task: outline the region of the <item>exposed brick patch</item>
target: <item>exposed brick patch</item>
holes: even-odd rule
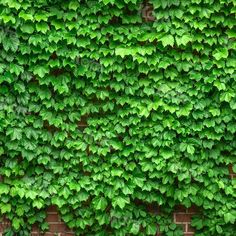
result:
[[[32,232],[35,233],[39,233],[39,229],[37,225],[35,223],[32,227]]]
[[[56,213],[48,213],[47,218],[46,216],[46,221],[49,223],[58,222],[62,221],[61,220],[58,214]]]
[[[182,226],[183,228],[184,236],[193,236],[194,234],[194,230],[195,229],[191,228],[191,219],[194,214],[198,213],[199,210],[198,209],[196,206],[192,206],[189,208],[184,208],[186,207],[179,205],[181,206],[176,206],[174,214],[174,222],[177,224]]]
[[[186,223],[191,221],[192,214],[186,213],[174,213],[175,221],[177,223]]]
[[[231,165],[233,164],[229,165],[229,173],[231,178],[236,178],[236,173],[233,172],[233,165]]]
[[[47,209],[47,214],[46,221],[48,222],[49,226],[49,231],[45,233],[40,233],[39,229],[37,225],[33,225],[31,236],[43,236],[41,235],[48,236],[74,236],[74,232],[70,230],[61,219],[58,213],[57,208],[56,206],[52,206]],[[189,207],[191,208],[186,208],[182,206],[177,206],[173,215],[175,223],[182,226],[183,232],[184,232],[184,236],[192,236],[194,235],[194,231],[191,227],[190,222],[191,222],[191,218],[194,214],[198,212],[198,210],[195,206]],[[8,227],[11,223],[5,219],[0,223],[0,236],[1,236],[4,229]],[[156,236],[162,236],[158,232]]]
[[[74,236],[74,234],[65,224],[61,219],[55,206],[50,206],[47,210],[47,214],[46,221],[48,222],[49,226],[49,231],[45,233],[41,233],[37,225],[36,224],[32,226],[32,229],[31,236]],[[6,228],[10,226],[10,222],[5,219],[2,219],[2,223],[0,220],[0,236],[2,236],[2,234]]]
[[[85,115],[81,117],[80,122],[79,120],[77,124],[79,129],[82,130],[83,130],[88,126],[87,121],[87,115],[86,117]]]
[[[56,235],[54,234],[56,233],[47,232],[43,235],[46,236],[55,236],[53,235],[58,236],[61,236],[61,233],[59,233]]]
[[[141,8],[141,15],[144,21],[147,22],[152,22],[156,20],[156,19],[153,14],[154,8],[153,10],[153,5],[149,3],[148,4],[142,5]]]
[[[192,206],[191,207],[186,209],[186,212],[190,213],[194,213],[194,214],[199,212],[199,209],[194,205]]]
[[[48,207],[47,212],[50,213],[57,213],[58,212],[57,207],[52,205],[53,206]]]
[[[52,232],[56,232],[54,233],[60,232],[64,232],[66,231],[66,227],[64,223],[62,222],[57,222],[53,223],[49,223],[49,231]]]
[[[10,226],[10,221],[4,218],[0,219],[0,236],[1,236],[1,233],[5,231],[4,230]]]
[[[176,207],[175,205],[175,212],[178,213],[186,213],[186,208],[185,207],[181,205],[177,205]]]

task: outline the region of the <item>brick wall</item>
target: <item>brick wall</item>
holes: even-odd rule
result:
[[[61,219],[55,206],[51,206],[47,211],[47,217],[46,219],[49,224],[49,231],[44,234],[40,233],[37,227],[38,226],[33,226],[33,228],[31,236],[72,236],[74,235],[73,231],[70,230]],[[190,236],[194,235],[193,228],[192,230],[190,224],[191,218],[197,211],[198,210],[194,207],[187,209],[181,206],[178,206],[175,211],[173,215],[174,219],[174,222],[177,224],[182,225],[184,234],[186,236]],[[2,236],[2,232],[11,224],[8,221],[3,219],[1,223],[0,224],[0,236]]]
[[[49,226],[49,231],[46,233],[42,235],[46,236],[71,236],[75,234],[65,225],[65,224],[61,219],[55,206],[52,206],[48,208],[47,212],[47,216],[46,221],[48,222]],[[37,227],[35,226],[34,225],[31,236],[41,236],[41,235]]]
[[[73,231],[70,230],[61,219],[55,206],[52,206],[47,209],[47,217],[46,219],[49,224],[49,231],[43,234],[39,232],[37,226],[34,226],[32,232],[31,236],[72,236],[74,235]],[[192,216],[198,212],[198,210],[195,206],[189,207],[191,208],[186,208],[182,206],[177,206],[173,214],[173,218],[175,223],[182,226],[183,228],[184,236],[193,236],[194,234],[194,230],[192,229],[190,224]],[[3,233],[5,228],[6,228],[10,225],[9,221],[3,218],[4,219],[0,219],[0,236],[2,236],[2,232]],[[229,168],[229,174],[231,178],[236,178],[236,173],[233,172],[232,165],[230,165]]]
[[[5,228],[9,227],[10,223],[9,221],[3,218],[4,219],[0,219],[0,236],[2,236],[3,231],[4,233]]]
[[[61,219],[55,206],[52,206],[47,209],[47,216],[46,221],[48,222],[49,226],[49,231],[45,233],[41,233],[36,225],[34,226],[33,227],[32,231],[31,236],[72,236],[74,235],[73,231],[70,230]],[[2,222],[0,219],[0,236],[2,236],[2,234],[5,228],[9,227],[10,223],[10,222],[5,219],[2,219]]]
[[[229,165],[229,173],[231,178],[236,178],[236,173],[233,172],[233,166],[231,165]]]
[[[175,223],[182,226],[183,230],[185,236],[190,236],[194,235],[194,231],[191,227],[191,220],[192,216],[198,212],[198,210],[195,206],[189,207],[191,208],[186,208],[182,206],[177,206],[175,211],[173,215]]]

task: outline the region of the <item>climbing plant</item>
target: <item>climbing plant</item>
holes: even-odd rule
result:
[[[235,163],[236,145],[236,90],[235,69],[236,61],[235,20],[236,0],[152,0],[148,1],[130,0],[63,1],[59,0],[0,0],[0,176],[0,214],[10,220],[11,226],[4,234],[29,236],[33,224],[38,224],[42,232],[47,230],[45,209],[51,205],[56,205],[63,220],[78,235],[156,235],[157,231],[164,235],[183,235],[182,230],[173,222],[172,215],[174,207],[181,204],[187,207],[197,205],[200,212],[191,222],[198,236],[231,236],[235,235],[236,207],[235,179],[229,179],[228,166]]]

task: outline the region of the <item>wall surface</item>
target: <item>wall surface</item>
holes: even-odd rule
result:
[[[40,233],[36,226],[33,228],[31,236],[70,236],[75,235],[65,224],[61,219],[55,206],[51,206],[47,211],[47,217],[46,219],[49,224],[49,231],[45,233]],[[191,219],[194,214],[198,213],[198,208],[193,206],[189,208],[186,208],[182,206],[178,206],[173,214],[174,222],[179,225],[183,227],[184,236],[190,236],[194,235],[194,231],[191,227]],[[11,224],[5,219],[4,218],[0,224],[0,236],[2,236],[5,228],[6,228]],[[229,170],[230,178],[236,178],[236,173],[233,172],[232,167],[233,166],[229,166]]]
[[[59,0],[58,6],[59,12],[63,12],[62,16],[53,15],[49,15],[48,19],[44,20],[45,14],[37,16],[38,22],[29,19],[34,19],[33,15],[20,13],[22,6],[14,5],[12,1],[6,2],[2,6],[7,6],[8,11],[1,13],[0,22],[4,19],[3,27],[0,25],[0,31],[5,29],[6,33],[14,38],[16,45],[11,45],[11,37],[4,41],[3,48],[3,61],[6,60],[7,62],[4,68],[20,80],[15,81],[6,74],[3,77],[5,88],[9,88],[9,93],[4,94],[3,98],[7,101],[10,97],[9,107],[4,105],[4,118],[7,122],[0,131],[4,134],[0,143],[4,145],[4,151],[2,151],[5,156],[1,160],[2,164],[5,168],[5,175],[10,181],[17,175],[21,176],[24,169],[27,173],[26,177],[32,175],[28,172],[28,167],[32,168],[32,172],[38,172],[34,168],[40,166],[38,177],[42,177],[46,170],[51,169],[51,179],[57,181],[56,177],[61,177],[58,168],[68,162],[69,167],[65,169],[64,176],[61,181],[59,190],[65,190],[64,183],[72,183],[66,177],[73,167],[77,173],[77,167],[84,163],[81,169],[81,177],[86,177],[84,186],[82,188],[86,190],[87,186],[97,181],[97,185],[90,192],[93,199],[97,200],[96,197],[103,197],[103,205],[107,205],[106,198],[110,201],[111,197],[103,196],[104,191],[97,191],[102,194],[97,196],[94,191],[96,187],[101,185],[100,176],[97,177],[98,170],[93,170],[104,163],[104,176],[111,173],[110,168],[114,166],[111,182],[115,182],[114,180],[119,179],[120,171],[115,162],[110,163],[109,158],[119,154],[123,157],[130,157],[133,161],[132,154],[133,150],[137,149],[140,153],[144,152],[147,158],[156,157],[156,153],[154,151],[149,154],[149,145],[155,149],[161,149],[160,154],[164,154],[159,158],[162,162],[162,157],[169,159],[171,156],[176,157],[172,152],[172,147],[169,143],[170,140],[178,145],[175,152],[179,155],[171,167],[175,168],[176,163],[180,165],[179,168],[181,172],[181,165],[189,162],[197,166],[201,166],[206,161],[198,162],[197,158],[209,151],[216,149],[212,145],[219,145],[219,151],[224,153],[222,158],[229,156],[228,154],[231,150],[235,150],[235,145],[224,150],[222,143],[227,146],[234,141],[236,132],[234,127],[235,117],[234,112],[231,117],[227,117],[227,114],[236,110],[236,102],[231,102],[232,97],[236,98],[235,92],[235,81],[229,79],[234,68],[233,48],[231,44],[236,39],[232,35],[231,29],[235,21],[231,17],[231,5],[225,1],[217,1],[226,5],[217,4],[215,9],[209,4],[205,4],[201,10],[201,6],[195,6],[196,0],[188,7],[177,6],[165,5],[165,1],[160,1],[164,3],[164,8],[155,3],[159,1],[143,1],[140,8],[135,10],[126,6],[122,7],[118,6],[116,10],[119,14],[111,12],[109,20],[106,15],[106,9],[110,10],[106,5],[100,2],[110,2],[106,0],[98,1],[103,8],[99,9],[96,13],[100,16],[97,26],[94,24],[95,28],[88,32],[88,45],[84,47],[82,37],[80,38],[64,35],[64,31],[70,34],[74,30],[78,31],[79,36],[83,35],[83,26],[87,29],[89,25],[93,25],[94,19],[86,16],[86,14],[77,10],[78,6],[69,4],[67,9],[66,1],[61,1],[61,10]],[[51,201],[53,195],[48,191],[48,187],[58,183],[48,183],[45,188],[45,196],[42,196],[42,201],[36,201],[32,198],[28,202],[19,194],[23,204],[34,210],[32,214],[34,216],[38,213],[40,208],[44,211],[47,206],[51,206],[46,210],[47,214],[46,220],[49,225],[48,232],[40,232],[37,225],[33,226],[31,235],[60,236],[75,235],[76,225],[72,226],[74,230],[68,228],[61,218],[57,207],[50,204],[56,204],[57,198],[54,198],[55,202]],[[194,206],[187,208],[180,205],[171,211],[170,219],[172,216],[175,224],[182,226],[185,236],[195,235],[194,230],[191,226],[191,220],[194,215],[201,214],[201,210]],[[21,216],[22,224],[20,225],[26,226],[26,221],[27,215],[17,215],[15,210],[19,205],[18,199],[14,202],[15,196],[10,196],[9,189],[12,187],[7,185],[7,190],[3,190],[4,197],[9,197],[7,202],[9,206],[3,213],[9,216],[13,215],[18,221]],[[203,168],[207,175],[209,168],[216,169],[218,175],[218,169],[225,169],[226,180],[236,178],[236,173],[233,173],[232,165],[229,166],[229,177],[227,173],[228,163],[233,163],[228,160],[222,160],[215,163],[216,156],[213,151],[210,158],[212,163]],[[166,183],[166,190],[170,189],[168,182],[169,172],[165,170],[165,164],[161,172],[165,174],[159,178],[158,173],[151,173],[153,168],[140,158],[138,160],[144,177],[146,172],[153,174],[155,181],[162,180],[164,188]],[[89,157],[89,152],[95,154],[94,156],[99,160],[100,155],[105,156],[99,164],[91,162],[91,166],[83,160],[75,164],[70,160],[75,149],[79,159],[78,148],[82,154],[86,152]],[[163,127],[164,132],[159,134],[163,137],[164,148],[153,140],[158,140],[155,135],[150,134],[150,127],[157,125],[153,119],[162,120],[162,117],[167,117],[166,123]],[[68,193],[59,193],[55,190],[55,196],[64,196],[63,200],[66,206],[75,205],[68,200],[68,197],[78,199],[74,192],[79,193],[73,185],[72,187],[67,188]],[[192,182],[189,180],[190,185],[185,185],[185,176],[180,177],[180,172],[173,170],[173,176],[169,178],[169,183],[173,182],[172,186],[175,192],[176,180],[180,181],[184,189],[190,190]],[[233,229],[233,216],[229,215],[225,221],[224,214],[221,215],[225,225],[216,231],[223,231],[219,235],[226,235],[227,224],[231,223]],[[3,217],[0,221],[0,236],[4,234],[5,229],[14,224]],[[22,112],[27,118],[23,119],[15,115],[15,107],[18,107],[20,115],[21,105],[23,109],[26,102],[30,107],[29,112]],[[72,54],[70,58],[62,53],[66,42],[72,53],[77,50],[86,53],[79,53],[77,57]],[[166,104],[153,103],[157,91],[163,101],[167,101]],[[67,145],[69,151],[66,156],[61,149],[65,147],[64,141],[67,137],[71,138]],[[81,136],[72,134],[77,125],[80,130],[87,130]],[[110,32],[105,31],[100,35],[106,21],[111,25],[113,32],[108,28]],[[41,135],[38,139],[36,130],[40,125],[35,125],[34,121],[42,122],[42,130],[38,133]],[[48,92],[44,94],[42,88],[48,85],[46,81],[49,76],[50,80],[50,88]],[[174,106],[168,104],[179,104],[180,101],[186,103],[186,107],[178,109]],[[198,191],[196,195],[197,199],[206,186],[199,183]],[[84,142],[85,137],[90,137],[90,133],[94,137],[97,135],[96,141],[100,140],[96,146],[92,138]],[[105,212],[102,205],[100,209],[92,208],[93,213],[87,217],[90,221],[96,209],[103,213]],[[53,152],[47,152],[48,156],[44,157],[46,150],[40,150],[41,146],[45,147],[49,146]],[[190,200],[189,194],[183,199],[181,196],[176,204],[184,204],[184,200]],[[81,93],[85,100],[81,104],[74,102]],[[117,129],[114,133],[114,140],[110,139],[110,132],[115,124]],[[117,29],[123,24],[123,20],[128,33],[122,30],[117,34]],[[85,84],[70,79],[76,77],[85,78]],[[146,85],[145,78],[145,74],[149,76],[153,86]],[[201,143],[195,146],[191,144],[193,135]],[[79,20],[75,25],[72,18],[74,14],[80,19],[85,18],[86,21]],[[93,234],[92,230],[98,225],[96,220],[92,228],[88,228],[87,234]],[[32,72],[32,77],[29,81],[22,72]],[[123,146],[132,143],[131,141],[135,141],[132,148],[123,150]],[[136,25],[144,30],[144,34],[138,34],[140,28],[135,32],[133,30]],[[127,113],[133,120],[128,128],[126,118]],[[34,111],[34,102],[43,107],[37,112]],[[130,76],[126,71],[132,71],[132,77],[130,81],[134,80],[137,85],[129,82],[128,80]],[[135,97],[134,101],[130,98],[124,106],[121,96],[125,98]],[[197,113],[188,118],[190,112],[195,105]],[[203,200],[207,198],[208,193],[214,195],[209,188],[205,195],[200,196]],[[57,153],[62,153],[62,160],[55,158],[54,150]],[[179,125],[170,130],[173,120],[178,121]],[[94,16],[87,5],[83,12],[90,12],[87,16]],[[209,203],[221,202],[212,196],[208,202]],[[140,187],[136,182],[134,188],[131,184],[134,194]],[[222,199],[228,195],[227,191],[222,187]],[[101,123],[96,128],[97,120],[97,115],[103,119]],[[112,145],[108,145],[106,141],[101,140],[100,136],[109,139]],[[65,84],[57,84],[58,78],[65,79]],[[178,100],[172,101],[173,96],[172,91],[175,96],[184,96]],[[32,37],[34,30],[40,35],[39,39]],[[71,220],[76,219],[75,209],[73,207]],[[160,189],[154,183],[149,183],[152,188],[156,190]],[[128,129],[130,133],[134,133],[133,140],[126,134]],[[22,123],[33,132],[25,132],[25,128],[22,128]],[[155,191],[151,188],[147,191],[146,196],[150,195]],[[9,156],[14,158],[15,162],[8,164]],[[200,169],[195,172],[205,180]],[[228,198],[220,205],[222,209],[228,202]],[[152,207],[150,210],[158,214],[159,209]],[[123,195],[129,199],[129,188]],[[142,106],[138,106],[135,100],[139,101],[143,100]],[[6,202],[0,201],[2,208],[6,208]],[[92,117],[92,113],[94,121],[87,122],[86,118]],[[36,153],[36,149],[40,151],[36,158],[31,157]],[[186,153],[185,158],[187,162],[181,160],[183,153]],[[215,131],[211,130],[216,126],[215,122],[220,125]],[[31,10],[38,10],[38,6],[33,5]],[[34,139],[35,146],[27,145]],[[56,162],[55,166],[49,166],[52,160]],[[37,191],[41,186],[41,181],[39,185],[34,185]],[[58,27],[57,20],[62,21],[61,27]],[[156,194],[153,198],[153,202],[158,202]],[[132,47],[122,47],[125,42]],[[141,144],[147,149],[143,150],[139,150]],[[18,158],[16,154],[19,154],[21,163],[18,165]],[[137,14],[142,22],[136,22]],[[188,129],[192,124],[196,125],[194,129]],[[76,173],[71,179],[79,179]],[[141,188],[140,196],[144,197],[144,192]],[[121,206],[127,201],[121,198]],[[85,218],[84,216],[78,220],[80,224]],[[62,120],[66,122],[65,123],[62,130],[61,126]],[[164,75],[164,80],[159,76],[159,72]],[[24,185],[20,185],[19,190],[25,189]],[[115,207],[119,206],[118,201],[114,201]],[[232,193],[231,204],[233,206],[234,200]],[[82,110],[78,117],[76,115],[78,110]],[[150,110],[146,109],[146,104],[150,105]],[[51,111],[56,114],[51,119]],[[127,173],[132,172],[132,164]],[[186,172],[190,171],[188,165],[186,165]],[[76,209],[81,213],[81,205]],[[137,126],[136,120],[140,121],[140,126]],[[25,167],[21,170],[15,165]],[[120,116],[118,121],[112,119],[119,116]],[[204,129],[199,126],[203,121]],[[29,157],[29,160],[22,161],[25,157]],[[111,184],[105,183],[104,189]],[[37,48],[37,44],[41,44],[42,48]],[[31,47],[28,53],[26,45]],[[121,166],[126,166],[126,158],[124,162]],[[175,1],[177,2],[188,3],[188,1]],[[92,183],[86,184],[87,178]],[[96,46],[100,48],[91,52]],[[68,87],[74,91],[70,94]],[[178,132],[180,126],[184,131]],[[94,35],[97,29],[100,34]],[[201,112],[205,113],[205,121]],[[156,220],[154,223],[154,235],[156,224]],[[215,177],[210,176],[214,183]],[[122,206],[120,212],[125,212]],[[143,219],[148,219],[144,213]],[[163,14],[167,10],[169,15]],[[139,54],[136,48],[141,49]],[[204,98],[210,101],[205,103]],[[93,58],[99,58],[102,60],[96,60]],[[111,71],[112,73],[112,82],[110,75]],[[217,95],[213,100],[213,94]],[[217,143],[221,139],[225,141]],[[205,216],[210,212],[209,208]],[[67,71],[72,72],[69,76]],[[66,124],[69,119],[70,125]],[[191,200],[192,204],[197,201]],[[61,110],[60,106],[66,108]],[[232,152],[232,159],[234,156],[234,152]],[[219,211],[217,206],[215,212]],[[170,15],[171,20],[167,21]],[[155,76],[152,79],[152,72]],[[155,4],[150,4],[147,2],[152,2]],[[129,39],[127,43],[124,39]],[[221,81],[215,79],[219,77]],[[120,123],[124,126],[120,128]],[[159,131],[159,126],[155,128]],[[153,162],[157,166],[160,164]],[[41,170],[41,166],[46,169]],[[220,192],[218,188],[215,192]],[[228,213],[226,209],[223,213]],[[213,232],[213,236],[218,235]],[[29,84],[31,89],[28,91]],[[152,178],[147,177],[148,181]],[[96,202],[92,205],[97,206]],[[210,224],[217,225],[215,222]],[[235,8],[232,7],[232,13]],[[95,75],[96,73],[103,76]],[[72,113],[67,112],[69,109]],[[154,114],[153,118],[150,113]],[[9,129],[8,133],[4,132]],[[205,235],[210,236],[207,232]],[[128,19],[130,13],[131,18]],[[193,19],[197,19],[196,23]],[[28,25],[29,21],[32,25]],[[107,49],[104,51],[99,49]],[[28,99],[28,95],[32,97]],[[130,109],[130,113],[126,112]],[[143,145],[146,141],[147,145]],[[95,181],[91,176],[95,177]],[[163,193],[165,200],[167,199]],[[176,199],[175,195],[172,199]],[[15,236],[19,236],[17,232]],[[106,43],[102,44],[103,40]],[[181,95],[180,91],[184,92]],[[24,101],[29,100],[29,103]],[[186,144],[189,140],[189,145]],[[128,214],[124,213],[125,217]],[[169,90],[171,92],[168,96]],[[188,91],[195,91],[193,93]],[[76,143],[79,139],[81,141]],[[227,231],[231,233],[230,229]],[[158,76],[155,75],[156,71]],[[11,121],[14,120],[15,124]],[[117,47],[113,46],[117,44]],[[123,76],[119,76],[123,73]],[[69,81],[67,86],[67,80]],[[228,211],[232,210],[232,207]]]
[[[34,227],[31,235],[34,236],[70,236],[74,235],[73,231],[72,231],[66,227],[65,223],[61,220],[57,210],[56,207],[52,206],[47,211],[47,221],[49,224],[49,230],[48,232],[44,234],[39,232],[37,228],[38,227]],[[184,234],[185,236],[189,236],[194,235],[194,233],[190,225],[191,218],[197,211],[198,210],[194,207],[187,209],[181,206],[179,206],[176,210],[174,214],[173,213],[174,220],[176,223],[182,225]],[[0,225],[0,236],[2,236],[2,233],[5,228],[9,226],[9,222],[7,221],[3,221]]]

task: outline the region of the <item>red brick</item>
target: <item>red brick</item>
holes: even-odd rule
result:
[[[187,210],[188,213],[197,213],[198,212],[198,208],[194,205],[189,208]]]
[[[9,226],[10,224],[10,222],[6,222],[2,221],[4,222],[0,222],[0,225],[3,227]]]
[[[5,217],[4,216],[1,218],[1,222],[0,223],[3,225],[10,225],[11,224],[10,220],[9,220]]]
[[[65,223],[65,231],[68,233],[72,233],[73,232]]]
[[[181,205],[177,205],[175,208],[175,212],[181,213],[179,212],[185,213],[186,212],[186,208],[185,207]]]
[[[192,214],[177,213],[175,215],[175,221],[178,222],[190,222],[191,220]]]
[[[49,231],[52,232],[61,232],[62,233],[66,231],[66,227],[64,223],[51,223],[53,224],[49,224]]]
[[[46,218],[46,221],[50,223],[51,222],[60,222],[60,218],[58,214],[55,213],[51,214],[53,213],[49,213]]]
[[[87,127],[87,125],[86,121],[79,121],[78,124],[79,127]]]
[[[231,174],[231,176],[230,174],[231,178],[236,178],[236,174]]]
[[[160,212],[160,208],[157,206],[153,206],[151,204],[147,205],[147,208],[146,208],[148,212],[155,214],[158,214]]]
[[[153,15],[153,5],[149,4],[147,4],[143,6],[141,12],[142,18],[145,19],[143,20],[147,22],[151,22],[155,21],[155,17]]]
[[[49,208],[48,206],[47,212],[50,213],[57,213],[58,211],[57,212],[57,207],[55,206],[50,206]]]
[[[234,174],[233,169],[233,165],[231,163],[229,166],[229,172],[230,174]]]
[[[192,225],[188,224],[187,227],[187,231],[188,233],[192,233],[196,231],[190,226]]]
[[[39,229],[37,225],[35,223],[32,227],[32,232],[35,232],[33,233],[37,232],[36,233],[39,232]]]
[[[5,231],[3,230],[9,226],[5,224],[1,224],[0,222],[0,232],[1,232]]]

